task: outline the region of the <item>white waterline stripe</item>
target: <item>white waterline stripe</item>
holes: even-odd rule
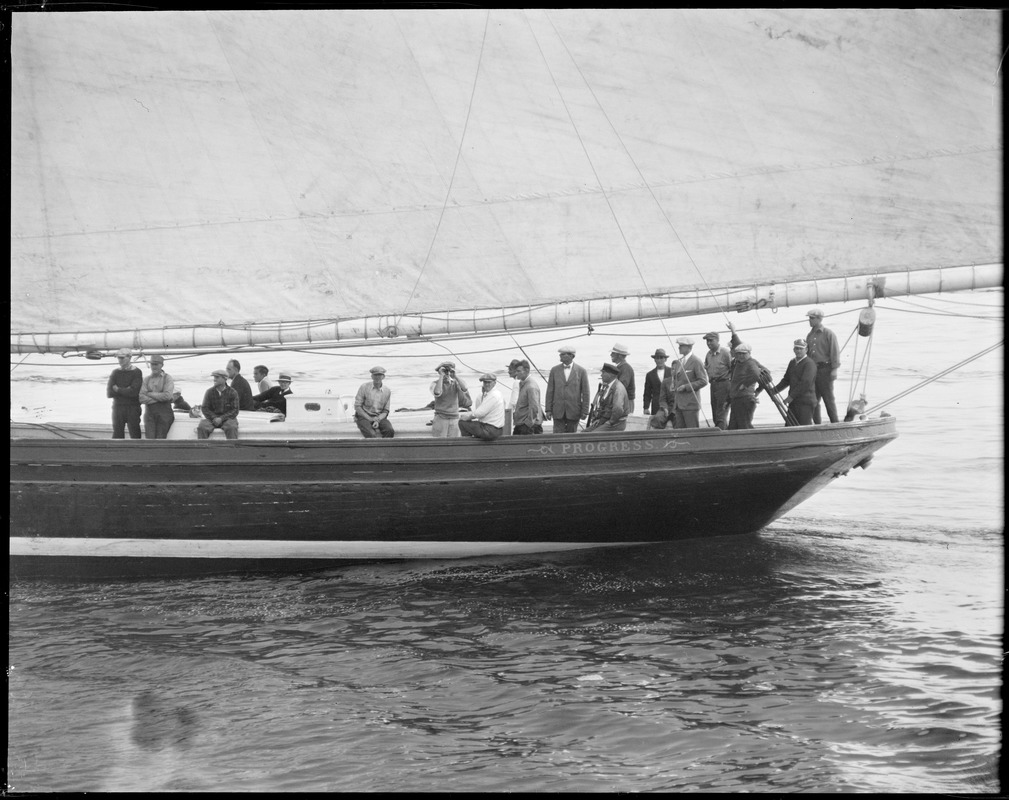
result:
[[[453,541],[439,542],[327,541],[241,540],[139,539],[50,537],[10,537],[10,556],[199,558],[210,559],[289,559],[458,558],[488,555],[525,554],[604,547],[637,545],[645,542],[492,542]]]

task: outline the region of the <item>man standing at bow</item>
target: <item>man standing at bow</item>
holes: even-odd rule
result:
[[[544,419],[549,420],[553,417],[553,433],[572,433],[576,431],[579,421],[586,419],[590,408],[590,393],[588,373],[583,367],[574,363],[575,349],[566,345],[558,348],[560,363],[552,368],[549,374],[545,399]]]
[[[772,388],[776,393],[789,386],[789,394],[784,400],[796,425],[813,425],[813,413],[817,403],[815,388],[817,369],[812,359],[807,357],[807,346],[804,339],[796,339],[793,344],[794,358],[789,362],[782,380]],[[792,421],[788,420],[785,425],[793,425]]]
[[[807,355],[816,364],[817,374],[815,384],[816,405],[813,414],[813,423],[821,424],[820,400],[822,399],[831,423],[838,422],[833,386],[840,364],[840,352],[837,338],[831,330],[823,326],[823,311],[817,307],[807,312],[811,329],[806,337]]]
[[[729,374],[732,361],[729,349],[720,344],[720,338],[718,332],[708,332],[704,337],[709,351],[705,354],[704,365],[709,382],[711,411],[714,425],[723,431],[727,428],[727,422],[729,403]]]
[[[700,401],[698,393],[708,382],[704,364],[698,356],[692,353],[693,340],[688,337],[681,337],[676,340],[681,357],[672,363],[671,394],[674,400],[673,414],[674,418],[674,428],[700,428],[699,419]]]
[[[370,369],[372,381],[360,385],[355,398],[355,421],[364,438],[394,438],[394,430],[388,418],[390,412],[391,390],[382,384],[387,371],[382,367],[377,366]]]

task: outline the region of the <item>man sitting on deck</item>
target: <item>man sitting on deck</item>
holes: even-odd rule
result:
[[[216,370],[212,373],[214,380],[214,385],[205,392],[202,405],[202,411],[205,418],[200,421],[197,427],[197,434],[199,439],[208,439],[215,429],[223,429],[227,439],[238,439],[238,428],[239,400],[238,393],[231,387],[227,385],[228,373],[224,370]]]

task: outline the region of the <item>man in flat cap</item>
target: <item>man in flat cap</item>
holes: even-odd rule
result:
[[[278,385],[272,386],[267,390],[256,395],[253,398],[257,411],[276,412],[286,415],[287,396],[294,394],[290,387],[293,378],[289,373],[281,372],[278,377]]]
[[[432,435],[436,438],[455,438],[460,436],[459,422],[460,416],[460,408],[470,408],[473,402],[465,382],[455,374],[455,362],[443,361],[436,369],[437,377],[430,387],[434,400],[434,417],[432,425]]]
[[[592,402],[591,410],[585,432],[597,432],[622,431],[626,429],[627,417],[631,410],[630,401],[623,383],[618,378],[620,369],[612,363],[603,363],[600,374],[600,384],[596,395]]]
[[[515,369],[515,375],[519,391],[514,410],[513,427],[513,435],[524,435],[541,434],[543,430],[542,426],[544,415],[540,400],[540,390],[537,382],[531,375],[531,367],[528,361],[524,359],[519,361]]]
[[[489,441],[499,438],[503,434],[505,418],[505,401],[496,387],[496,376],[491,373],[485,373],[480,378],[482,389],[481,395],[476,398],[471,411],[461,411],[458,426],[461,435]]]
[[[790,412],[786,425],[813,425],[813,415],[817,402],[815,387],[817,372],[816,364],[807,355],[807,345],[805,340],[800,338],[793,342],[794,357],[790,360],[782,380],[772,388],[777,393],[788,386],[789,392],[784,401]]]
[[[652,357],[655,362],[655,368],[647,372],[645,376],[643,395],[643,413],[654,415],[658,413],[662,382],[671,376],[672,372],[668,364],[668,355],[664,349],[659,348],[653,353]]]
[[[228,374],[227,370],[219,369],[212,372],[214,383],[205,393],[202,405],[203,418],[197,426],[198,439],[208,439],[215,429],[223,429],[227,439],[238,439],[239,396],[237,392],[227,384]]]
[[[704,359],[704,364],[709,383],[711,412],[714,425],[720,429],[725,430],[727,425],[729,402],[729,375],[732,359],[728,348],[720,344],[720,335],[716,332],[710,332],[703,335],[708,349]]]
[[[560,363],[552,368],[548,376],[548,382],[544,402],[544,419],[553,421],[553,433],[572,433],[577,431],[579,421],[587,418],[590,408],[590,384],[587,370],[574,362],[575,349],[567,344],[558,348]]]
[[[752,420],[757,402],[756,395],[759,391],[758,384],[760,377],[760,364],[752,358],[750,345],[740,341],[733,344],[733,361],[730,378],[729,394],[730,398],[730,414],[728,430],[749,429],[753,427]]]
[[[113,399],[112,414],[113,439],[124,439],[127,426],[131,439],[141,439],[141,427],[140,420],[141,412],[139,396],[143,380],[143,372],[132,363],[132,351],[128,348],[120,348],[116,355],[119,365],[110,375],[107,385],[107,397]]]
[[[151,374],[144,378],[138,400],[144,408],[144,434],[147,439],[165,439],[174,421],[173,398],[175,389],[173,379],[164,369],[164,357],[157,354],[150,357]]]
[[[390,412],[391,390],[383,385],[386,371],[382,366],[375,366],[370,369],[371,381],[363,383],[358,389],[354,404],[354,419],[361,433],[365,438],[393,438],[395,434],[393,427],[388,418]]]
[[[813,423],[821,424],[820,400],[822,399],[831,423],[838,422],[833,386],[840,366],[840,350],[836,335],[829,329],[823,326],[823,311],[817,307],[807,312],[810,330],[806,337],[807,355],[816,365],[817,373],[815,385],[816,401],[813,416]]]
[[[624,386],[626,390],[630,406],[629,413],[633,413],[634,400],[636,395],[634,370],[626,360],[629,351],[626,346],[620,343],[613,344],[611,355],[611,362],[618,368],[618,378]]]
[[[651,421],[650,427],[661,428],[670,420],[674,428],[696,428],[700,426],[699,419],[700,401],[699,392],[708,382],[704,366],[699,357],[692,353],[693,340],[687,337],[680,337],[676,341],[681,357],[674,361],[671,368],[672,376],[663,383],[659,411]]]

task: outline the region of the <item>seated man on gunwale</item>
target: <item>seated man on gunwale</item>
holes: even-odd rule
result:
[[[227,439],[238,439],[238,431],[239,397],[237,392],[227,384],[228,372],[224,370],[213,370],[214,385],[207,390],[203,398],[202,411],[204,417],[197,426],[198,439],[208,439],[215,429],[223,429]]]

